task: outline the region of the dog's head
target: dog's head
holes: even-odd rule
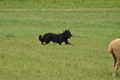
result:
[[[68,39],[68,38],[72,37],[72,35],[70,31],[71,30],[67,30],[63,31],[63,33],[64,37]]]

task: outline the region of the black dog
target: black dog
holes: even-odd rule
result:
[[[43,35],[45,36],[40,35],[39,38],[39,39],[43,45],[45,41],[45,44],[47,44],[51,41],[59,44],[60,45],[63,43],[61,42],[65,42],[65,44],[72,44],[68,42],[68,40],[71,36],[72,38],[72,35],[70,31],[69,30],[65,30],[65,31],[62,32],[64,33],[57,34],[51,33],[47,33]]]

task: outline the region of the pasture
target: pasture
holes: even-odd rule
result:
[[[108,46],[111,41],[117,38],[120,38],[120,8],[118,0],[113,1],[111,0],[108,3],[108,0],[101,0],[101,2],[97,1],[81,0],[79,1],[83,1],[79,7],[79,3],[72,1],[74,0],[69,0],[69,4],[66,0],[62,6],[63,0],[59,1],[59,0],[52,0],[50,1],[46,0],[41,3],[38,3],[37,0],[33,3],[33,1],[28,2],[23,0],[9,0],[14,2],[6,1],[8,0],[3,1],[1,0],[0,3],[0,60],[0,79],[3,80],[120,80],[120,70],[117,77],[112,77],[113,69],[113,64],[112,66],[113,60],[111,54],[107,52]],[[59,45],[55,43],[51,43],[46,45],[42,45],[38,38],[40,34],[42,35],[48,32],[57,33],[62,33],[66,29],[70,29],[73,36],[69,41],[71,43],[75,45],[64,45],[66,44]],[[93,2],[97,4],[94,7]],[[86,7],[85,4],[89,4]],[[71,5],[75,5],[72,8]],[[50,3],[48,4],[45,3]]]

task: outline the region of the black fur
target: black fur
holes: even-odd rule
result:
[[[72,35],[70,31],[69,30],[65,30],[65,31],[62,32],[64,33],[57,34],[51,33],[47,33],[43,35],[45,36],[40,35],[39,38],[39,39],[43,45],[45,41],[45,44],[47,44],[51,41],[59,44],[60,45],[63,43],[61,42],[65,42],[65,44],[72,44],[68,42],[68,40],[71,36],[72,38]]]

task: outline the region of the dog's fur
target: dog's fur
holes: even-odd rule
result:
[[[43,45],[45,41],[45,44],[47,44],[51,41],[59,44],[60,45],[63,43],[61,42],[65,42],[65,44],[72,44],[68,42],[68,40],[71,36],[72,38],[72,35],[70,31],[71,30],[67,30],[63,31],[63,33],[57,34],[51,33],[47,33],[43,35],[45,36],[40,35],[39,38],[39,39]]]

